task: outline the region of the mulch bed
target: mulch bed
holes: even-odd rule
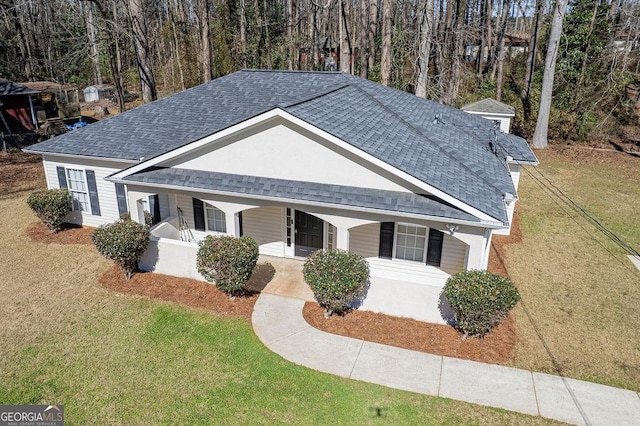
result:
[[[142,296],[178,303],[187,306],[211,311],[221,316],[250,319],[259,293],[251,293],[245,296],[237,297],[233,301],[224,293],[211,284],[196,280],[146,272],[137,272],[130,280],[126,280],[124,273],[115,265],[100,276],[99,281],[100,285],[111,290],[124,294]]]
[[[33,241],[42,243],[67,244],[92,244],[92,234],[95,228],[89,227],[84,227],[68,224],[64,224],[63,230],[53,235],[45,225],[40,222],[35,222],[28,226],[25,232],[28,237]]]
[[[510,317],[490,334],[483,338],[469,338],[463,341],[461,336],[453,327],[417,321],[412,319],[393,317],[382,314],[364,311],[353,311],[344,316],[338,316],[334,315],[328,318],[324,318],[324,309],[314,302],[307,302],[304,307],[303,314],[306,321],[315,328],[331,333],[345,336],[403,348],[411,350],[496,364],[505,362],[511,358],[517,338],[513,319]]]

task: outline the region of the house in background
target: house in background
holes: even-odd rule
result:
[[[113,86],[105,85],[93,85],[87,87],[83,90],[84,102],[91,102],[98,101],[104,99],[109,99],[115,95],[115,89]]]
[[[74,210],[67,219],[73,223],[95,226],[114,221],[127,211],[133,219],[142,222],[144,210],[153,213],[152,241],[140,265],[144,269],[202,280],[195,267],[197,241],[210,234],[249,235],[257,241],[262,255],[301,259],[318,249],[342,249],[362,254],[370,262],[371,284],[361,309],[435,322],[446,322],[439,310],[442,287],[449,276],[463,270],[487,268],[492,234],[510,229],[508,209],[518,198],[509,168],[511,164],[538,164],[524,139],[494,130],[492,122],[355,76],[334,72],[307,72],[243,70],[154,102],[31,147],[30,152],[42,154],[49,188],[67,187],[74,198]]]
[[[49,119],[66,119],[79,117],[81,114],[78,94],[78,90],[72,86],[48,81],[38,81],[36,82],[25,82],[20,84],[38,92],[37,94],[32,95],[35,112],[39,127]]]
[[[0,131],[7,134],[34,132],[38,127],[32,96],[38,95],[40,92],[23,85],[1,78],[0,79]]]
[[[461,107],[461,110],[474,115],[478,115],[495,123],[502,132],[506,133],[510,133],[511,120],[515,117],[515,108],[511,106],[487,97],[486,99],[467,104]]]

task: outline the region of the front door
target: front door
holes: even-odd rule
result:
[[[295,210],[295,256],[302,257],[306,257],[314,252],[323,248],[323,220],[314,216],[298,210]]]

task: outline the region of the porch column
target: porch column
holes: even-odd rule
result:
[[[347,251],[349,247],[349,228],[345,226],[341,226],[339,227],[334,225],[336,232],[336,248]]]

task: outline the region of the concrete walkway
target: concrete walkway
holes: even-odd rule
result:
[[[549,418],[580,425],[640,425],[640,393],[557,376],[413,351],[331,334],[313,328],[304,320],[302,312],[305,301],[274,294],[262,293],[256,302],[252,318],[253,327],[258,337],[269,349],[294,363],[327,373],[404,390],[484,405]]]

